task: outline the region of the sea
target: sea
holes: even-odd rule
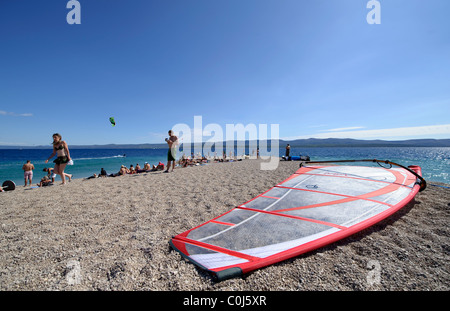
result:
[[[419,165],[422,169],[423,177],[428,181],[450,184],[450,147],[327,147],[313,147],[309,148],[291,148],[290,155],[308,155],[312,161],[367,159],[387,160],[398,163],[404,166]],[[66,167],[65,173],[73,174],[74,179],[87,178],[95,173],[99,174],[103,167],[108,174],[117,173],[122,165],[129,167],[138,163],[142,168],[145,162],[157,165],[160,161],[167,164],[167,149],[79,149],[71,148],[70,153],[75,165]],[[47,174],[42,170],[47,167],[53,167],[53,157],[47,165],[45,161],[51,154],[53,149],[0,149],[0,185],[6,180],[12,180],[18,185],[24,184],[22,167],[29,159],[35,167],[33,180],[34,184],[38,183],[42,177]],[[278,154],[281,158],[286,152],[283,145]],[[60,181],[59,175],[55,181]],[[261,155],[268,154],[261,151]],[[235,153],[240,152],[235,149]]]

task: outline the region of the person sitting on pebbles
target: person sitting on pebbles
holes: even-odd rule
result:
[[[41,180],[40,183],[37,184],[37,186],[41,187],[48,186],[52,184],[52,182],[48,176],[44,176]]]

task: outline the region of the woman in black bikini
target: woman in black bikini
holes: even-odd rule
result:
[[[64,173],[64,170],[67,164],[71,159],[70,154],[67,143],[63,141],[61,135],[56,132],[53,136],[53,152],[49,158],[44,162],[47,163],[56,153],[57,157],[54,161],[55,165],[53,173],[60,175],[62,180],[62,184],[65,184],[65,177],[67,176],[70,182],[73,175]]]

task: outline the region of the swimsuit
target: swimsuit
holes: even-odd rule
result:
[[[67,156],[58,156],[57,159],[56,159],[53,161],[54,163],[59,165],[60,164],[65,164],[69,162],[69,160]],[[60,145],[56,148],[54,149],[59,150],[65,149],[64,148],[64,146],[62,144]]]
[[[33,171],[25,171],[24,174],[24,178],[27,179],[27,178],[31,180],[33,176]]]
[[[59,156],[61,157],[56,157],[58,158],[53,161],[54,163],[59,165],[60,164],[65,164],[69,162],[69,160],[67,156]]]

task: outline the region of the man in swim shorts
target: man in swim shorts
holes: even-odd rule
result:
[[[170,137],[165,139],[169,146],[168,155],[168,162],[166,170],[163,172],[168,173],[169,171],[171,163],[172,165],[172,173],[175,166],[176,157],[176,153],[178,142],[178,137],[173,134],[172,130],[168,130],[170,131],[168,133]]]
[[[24,170],[24,180],[25,182],[24,187],[28,186],[27,185],[27,181],[29,181],[29,184],[31,187],[32,183],[33,173],[34,165],[30,163],[32,162],[29,160],[27,160],[27,163],[23,165],[22,169]]]

